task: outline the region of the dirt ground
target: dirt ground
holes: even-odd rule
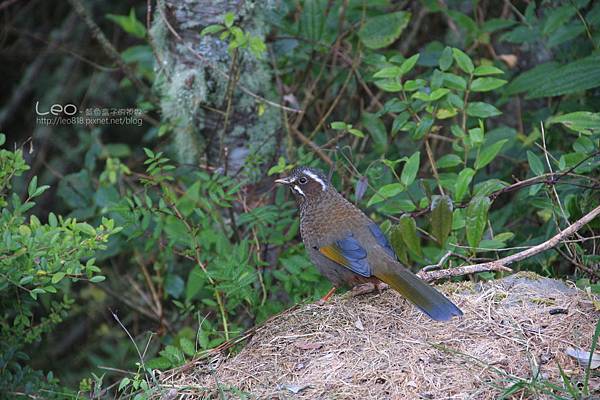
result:
[[[571,398],[561,377],[559,365],[570,382],[577,386],[584,380],[585,368],[565,353],[568,348],[589,350],[599,316],[594,299],[589,294],[562,282],[522,273],[500,280],[481,284],[465,283],[438,286],[463,310],[464,316],[445,323],[431,321],[393,291],[356,297],[336,296],[326,305],[309,304],[282,314],[262,326],[242,350],[234,356],[217,355],[161,376],[161,399],[245,398],[276,399],[496,399],[500,398],[537,399]],[[589,381],[592,389],[599,396],[600,377],[595,369]]]

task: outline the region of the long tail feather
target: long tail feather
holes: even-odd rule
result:
[[[390,268],[386,271],[381,273],[375,273],[375,276],[386,283],[419,308],[424,313],[434,320],[439,321],[449,320],[454,316],[459,316],[463,315],[462,311],[445,296],[419,278],[408,270],[401,266],[394,268]]]

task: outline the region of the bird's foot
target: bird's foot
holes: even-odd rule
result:
[[[377,291],[379,293],[384,290],[388,289],[390,286],[383,282],[372,283],[374,282],[363,283],[352,288],[351,293],[351,297],[359,296]]]
[[[361,284],[353,287],[351,291],[351,297],[354,297],[366,294],[371,293],[376,290],[375,284],[371,282]]]

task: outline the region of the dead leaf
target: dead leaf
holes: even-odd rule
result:
[[[509,68],[513,68],[517,65],[518,61],[518,59],[516,55],[512,54],[503,54],[498,56],[499,59],[506,63]]]
[[[355,327],[360,330],[363,331],[364,329],[364,327],[360,319],[357,319],[355,323]]]
[[[295,342],[294,345],[298,348],[302,350],[315,350],[319,349],[324,345],[321,343],[310,342],[302,341],[298,341],[300,342]]]
[[[569,347],[566,351],[566,354],[574,358],[579,362],[582,367],[587,368],[590,360],[590,352],[586,351],[582,349],[577,349]],[[600,354],[594,353],[592,357],[590,368],[593,369],[600,367]]]

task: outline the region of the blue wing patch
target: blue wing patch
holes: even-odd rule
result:
[[[319,250],[321,253],[333,261],[348,268],[359,275],[366,277],[372,277],[372,269],[367,260],[367,252],[351,234],[343,239],[336,241],[334,244],[322,247]]]
[[[386,237],[377,224],[373,223],[368,226],[368,227],[374,237],[377,241],[392,258],[397,259],[395,252],[388,241]]]

